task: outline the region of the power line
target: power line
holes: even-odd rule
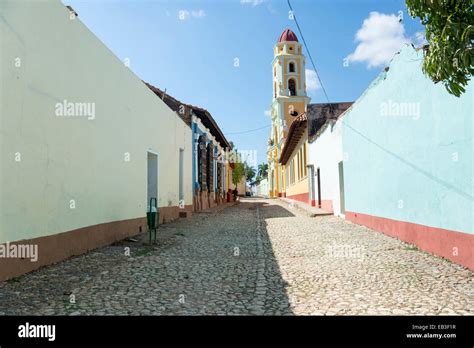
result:
[[[265,125],[265,126],[258,128],[245,131],[236,132],[226,133],[225,134],[225,135],[240,134],[248,133],[260,130],[271,126],[272,125]]]
[[[330,103],[329,98],[327,94],[325,89],[318,72],[316,68],[309,49],[308,48],[306,43],[304,37],[293,10],[291,5],[290,0],[287,0],[288,5],[292,14],[293,18],[295,22],[301,38],[306,49],[307,53],[312,65],[317,77],[322,89],[324,93],[328,103]]]
[[[331,102],[330,101],[318,72],[316,68],[312,57],[305,40],[302,32],[291,5],[290,0],[287,0],[288,4],[289,7],[293,15],[294,20],[298,29],[299,33],[307,52],[312,65],[325,96],[329,104]],[[265,125],[267,126],[260,127],[258,128],[245,131],[226,133],[225,135],[245,134],[248,133],[258,131],[269,127],[272,125]]]
[[[390,156],[398,160],[411,168],[417,172],[455,192],[473,201],[474,197],[468,193],[446,181],[433,175],[427,171],[421,168],[400,156],[392,151],[387,149],[370,138],[347,123],[346,123],[344,119],[341,119],[341,123],[349,129],[370,143],[386,153]],[[330,101],[320,78],[312,58],[309,50],[304,39],[304,37],[295,16],[289,0],[287,0],[288,4],[301,37],[313,67],[315,71],[324,93],[329,104]]]

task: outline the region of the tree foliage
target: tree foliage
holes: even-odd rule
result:
[[[406,0],[408,11],[413,18],[419,17],[426,30],[425,36],[428,43],[423,63],[423,72],[435,82],[442,81],[449,93],[458,97],[465,92],[465,88],[474,71],[474,53],[473,49],[474,31],[474,0]]]
[[[232,173],[232,181],[235,186],[237,186],[241,181],[245,174],[245,168],[244,163],[240,162],[236,162],[234,165],[234,167]]]
[[[268,163],[262,163],[258,165],[258,176],[262,178],[266,178],[268,175]]]
[[[256,170],[252,167],[246,163],[244,164],[245,168],[245,175],[246,179],[248,182],[252,181],[256,174]]]

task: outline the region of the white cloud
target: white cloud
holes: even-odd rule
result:
[[[404,27],[397,15],[393,14],[389,15],[372,11],[364,21],[361,28],[356,32],[356,39],[359,43],[354,52],[350,54],[347,58],[349,62],[366,62],[368,68],[384,65],[390,62],[396,52],[400,50],[405,43],[411,42],[406,36]]]
[[[269,110],[265,110],[264,113],[265,116],[271,116],[271,111]]]
[[[414,34],[414,38],[413,41],[416,47],[420,47],[428,43],[427,42],[425,35],[425,32],[421,31],[419,31]]]
[[[263,0],[240,0],[240,3],[246,5],[246,4],[250,4],[252,6],[257,6],[263,3],[265,1]]]
[[[206,15],[205,11],[201,9],[197,10],[187,11],[189,10],[182,10],[178,11],[178,18],[181,20],[187,20],[191,18],[191,17],[198,18],[202,18],[206,16]]]
[[[311,93],[314,92],[321,87],[319,83],[316,72],[314,70],[306,69],[305,70],[306,86],[307,92]]]

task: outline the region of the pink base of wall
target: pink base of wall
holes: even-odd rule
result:
[[[299,201],[307,204],[311,206],[317,207],[318,205],[318,201],[309,199],[309,193],[308,192],[304,193],[295,195],[287,196],[287,198]],[[323,209],[327,211],[332,213],[333,211],[333,204],[332,200],[321,200],[321,209]]]
[[[474,271],[474,235],[417,224],[357,213],[346,211],[345,215],[346,219],[357,224],[363,225],[406,242],[417,245],[421,249],[435,255],[443,257],[468,268]]]
[[[309,200],[309,195],[307,191],[306,193],[304,193],[293,195],[286,196],[286,198],[302,202],[307,204],[311,204],[311,200]]]
[[[321,209],[323,209],[329,212],[333,213],[333,204],[332,200],[321,200]]]

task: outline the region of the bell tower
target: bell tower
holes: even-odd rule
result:
[[[302,53],[302,46],[298,41],[296,34],[289,29],[285,29],[280,36],[274,48],[274,57],[272,62],[273,84],[273,97],[271,107],[271,115],[272,123],[271,132],[267,149],[269,165],[269,175],[270,197],[285,196],[285,189],[284,166],[280,165],[279,158],[282,148],[290,127],[294,119],[305,112],[310,100],[306,93],[305,68],[305,58]]]
[[[278,41],[274,48],[274,58],[272,63],[273,71],[273,91],[272,114],[275,114],[277,121],[282,127],[282,138],[286,137],[287,132],[294,119],[306,111],[306,107],[310,100],[306,93],[305,68],[305,58],[302,52],[302,46],[298,41],[296,34],[289,29],[285,29],[280,36]]]

